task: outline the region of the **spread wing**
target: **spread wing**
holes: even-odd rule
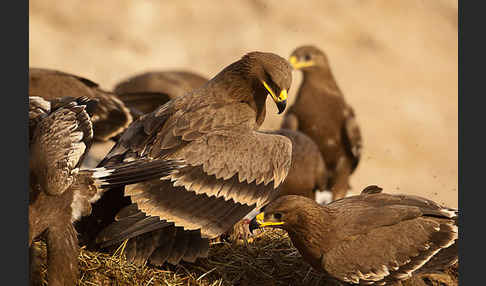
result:
[[[41,97],[49,101],[53,104],[60,102],[62,105],[67,100],[71,101],[78,97],[83,96],[93,99],[97,99],[98,103],[94,111],[91,119],[93,123],[94,135],[94,139],[104,141],[122,132],[132,121],[132,117],[128,109],[114,94],[101,90],[97,83],[82,77],[54,70],[37,68],[29,68],[29,94]]]
[[[206,194],[210,196],[223,197],[227,200],[232,199],[236,201],[250,205],[256,203],[260,206],[268,202],[271,190],[278,187],[287,175],[291,161],[292,143],[287,137],[275,134],[253,131],[220,130],[203,136],[187,145],[187,147],[175,153],[169,157],[183,159],[190,166],[176,174],[172,175],[171,180],[175,181],[175,185],[182,185],[188,190]],[[216,181],[226,181],[235,176],[235,183],[243,185],[237,192],[230,190],[226,191],[221,188],[212,188],[211,185],[218,185]],[[272,182],[262,193],[257,191],[257,187],[262,183],[266,186]],[[205,178],[201,181],[202,176],[211,178]],[[210,186],[206,190],[205,186]]]
[[[192,185],[198,177],[205,176],[209,181],[201,184],[211,184],[218,180],[227,180],[234,176],[238,177],[238,183],[264,185],[276,189],[285,178],[290,167],[291,162],[292,142],[284,136],[276,134],[255,131],[254,126],[247,121],[255,120],[252,109],[246,104],[237,103],[230,105],[209,105],[194,112],[189,112],[180,116],[175,111],[171,116],[170,105],[175,105],[177,100],[173,100],[152,113],[145,116],[135,122],[124,134],[102,163],[104,165],[114,158],[121,160],[146,156],[150,158],[165,158],[175,160],[182,160],[187,166],[168,179],[172,180],[175,186],[183,186],[189,191],[233,199],[248,204],[258,203],[260,205],[268,200],[268,194],[264,193],[256,195],[250,190],[243,190],[239,193],[248,193],[238,198],[237,192],[233,195],[210,189],[195,189]]]
[[[356,169],[356,168],[359,163],[361,155],[362,147],[362,139],[361,132],[356,120],[354,111],[351,106],[348,105],[344,112],[345,117],[344,130],[344,141],[347,150],[353,159],[352,162],[352,170]]]
[[[186,165],[176,172],[159,180],[153,180],[125,187],[125,193],[145,216],[158,218],[190,232],[199,231],[203,239],[219,236],[253,209],[268,202],[276,193],[276,189],[285,178],[290,167],[292,146],[290,140],[283,136],[255,131],[247,122],[253,112],[246,104],[222,105],[210,105],[197,111],[180,115],[171,108],[182,104],[177,100],[184,101],[184,96],[168,103],[152,113],[141,117],[129,127],[102,163],[108,165],[117,160],[128,160],[142,156],[153,158],[164,158],[181,162]],[[99,239],[106,245],[130,238],[129,243],[134,243],[135,237],[127,233],[121,236],[117,233],[115,225],[121,222],[117,221],[112,223],[113,231],[103,231]],[[157,227],[164,228],[156,219],[153,223],[139,224],[136,231],[138,236],[153,232]],[[157,247],[151,252],[137,247],[137,251],[155,255]],[[145,259],[153,259],[147,254]]]
[[[87,98],[80,98],[61,107],[42,119],[36,126],[30,145],[30,168],[41,187],[50,194],[61,194],[73,183],[77,169],[91,145],[93,134],[90,118],[86,110]]]
[[[326,269],[347,282],[360,283],[370,283],[374,281],[400,280],[408,277],[440,252],[455,244],[458,230],[456,221],[457,211],[442,207],[431,201],[419,197],[403,195],[399,196],[377,193],[370,193],[361,196],[357,196],[346,203],[342,200],[330,204],[332,210],[339,212],[335,223],[341,226],[338,237],[332,244],[322,263]]]
[[[125,159],[131,154],[141,155],[146,154],[152,158],[164,158],[181,161],[187,166],[161,181],[138,184],[126,188],[125,195],[130,196],[133,203],[137,203],[140,209],[148,215],[161,217],[173,222],[177,225],[195,229],[201,228],[202,234],[211,237],[219,235],[253,208],[265,204],[276,194],[275,190],[286,177],[291,164],[291,141],[283,136],[254,131],[240,124],[246,121],[245,112],[250,112],[245,104],[236,104],[230,108],[218,107],[208,107],[199,112],[195,112],[186,117],[182,116],[177,119],[169,118],[161,126],[149,121],[155,120],[155,113],[149,115],[136,122],[125,133],[115,148],[108,154],[107,158],[121,156]],[[235,215],[222,226],[204,223],[205,218],[201,217],[200,223],[197,216],[190,219],[195,225],[190,224],[186,215],[177,215],[171,214],[170,208],[177,210],[182,207],[174,203],[178,200],[188,200],[191,195],[195,201],[221,201],[224,209],[237,208]],[[153,133],[160,129],[162,130],[154,138]],[[201,215],[214,216],[209,211]],[[174,206],[164,204],[173,200]],[[151,137],[152,143],[146,144]]]
[[[132,202],[137,204],[140,210],[149,215],[163,218],[187,229],[200,229],[204,237],[214,237],[223,233],[255,207],[265,204],[276,194],[275,190],[284,179],[289,169],[291,152],[288,139],[284,137],[256,132],[252,134],[235,134],[223,131],[209,134],[189,144],[181,151],[171,155],[171,159],[178,158],[188,165],[175,173],[169,176],[162,181],[148,182],[127,187],[125,194],[131,197]]]

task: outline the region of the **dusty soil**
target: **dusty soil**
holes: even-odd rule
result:
[[[119,0],[115,1],[31,0],[29,10],[29,58],[31,67],[54,68],[88,77],[109,90],[119,81],[135,73],[155,69],[189,69],[211,76],[250,50],[271,51],[286,57],[299,45],[314,44],[322,48],[328,55],[337,80],[348,101],[355,108],[364,138],[364,156],[351,182],[355,194],[369,184],[378,184],[388,192],[422,195],[452,207],[458,207],[458,3],[452,0],[434,1],[413,0],[403,1],[378,0],[374,1],[261,1],[177,1]],[[275,106],[269,102],[265,128],[278,128],[282,117],[277,115]],[[301,80],[301,74],[295,73],[290,95],[290,104]],[[94,151],[98,157],[106,153],[106,147],[98,146]]]

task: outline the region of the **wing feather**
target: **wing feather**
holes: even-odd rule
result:
[[[30,168],[38,182],[45,191],[50,194],[61,194],[74,183],[75,176],[80,165],[92,142],[93,132],[90,117],[86,111],[86,100],[81,98],[76,101],[72,101],[47,115],[36,125],[30,144]]]
[[[356,119],[354,111],[352,107],[348,105],[346,109],[345,107],[344,114],[345,119],[344,126],[344,144],[346,145],[346,149],[353,159],[352,161],[352,165],[353,171],[359,163],[361,157],[362,147],[362,139],[361,132]]]
[[[158,247],[150,257],[157,264],[164,261],[177,262],[187,254],[192,258],[207,255],[208,243],[207,239],[217,237],[226,231],[258,205],[262,205],[278,194],[276,189],[286,176],[291,162],[291,141],[283,136],[255,131],[255,113],[248,105],[240,103],[230,104],[213,104],[212,99],[194,96],[182,96],[170,101],[153,112],[139,118],[125,132],[103,161],[101,165],[110,165],[134,156],[156,159],[178,160],[186,166],[159,180],[152,180],[125,187],[124,195],[129,197],[146,216],[159,218],[186,232],[198,231],[201,239],[197,245],[187,248],[180,246],[181,251],[172,252],[171,247]],[[170,225],[158,230],[154,230],[147,225],[151,232],[165,231]],[[139,247],[140,243],[134,241],[134,246]],[[139,234],[144,232],[142,228],[137,230]]]
[[[255,182],[255,186],[263,182],[266,185],[273,181],[273,189],[277,188],[286,177],[291,163],[291,141],[283,136],[254,131],[237,133],[233,131],[221,131],[208,134],[188,144],[185,149],[173,154],[168,158],[180,158],[195,169],[199,166],[200,173],[190,173],[200,177],[213,175],[215,179],[219,179],[228,180],[233,177],[237,178],[237,183],[243,186],[237,187],[226,189],[222,193],[226,198],[249,204],[257,203],[253,199],[256,188],[244,188]],[[195,185],[183,184],[188,190],[199,192],[204,191],[203,185],[214,185],[214,179],[194,179]],[[178,177],[186,173],[182,173],[174,174],[172,178],[178,181]],[[260,200],[265,202],[269,197]]]
[[[128,108],[112,93],[102,90],[97,83],[82,77],[54,70],[37,68],[29,68],[29,94],[39,96],[47,100],[53,101],[54,103],[60,101],[61,105],[66,99],[72,100],[78,97],[83,96],[92,99],[97,99],[98,103],[92,115],[94,134],[94,138],[98,140],[104,141],[123,132],[133,120]]]
[[[150,181],[125,187],[128,196],[132,189],[140,188],[145,190],[141,195],[131,196],[132,202],[137,204],[138,208],[149,216],[157,216],[170,222],[174,222],[176,226],[182,226],[187,230],[194,230],[201,229],[203,236],[212,238],[222,234],[254,207],[239,203],[236,203],[232,200],[226,200],[223,198],[210,197],[204,194],[197,194],[194,192],[185,190],[183,187],[173,187],[169,181],[152,180]],[[234,208],[242,211],[240,212],[234,212],[231,216],[223,218],[220,213]],[[245,214],[239,217],[241,212]]]
[[[327,271],[347,282],[358,283],[383,282],[396,279],[404,279],[410,277],[412,273],[426,263],[435,255],[453,243],[457,238],[457,233],[452,230],[448,223],[442,223],[435,219],[421,217],[411,220],[406,220],[390,226],[385,226],[373,229],[367,233],[358,235],[350,239],[345,240],[327,252],[323,264]]]
[[[345,281],[354,283],[379,281],[384,282],[395,279],[402,279],[410,277],[412,273],[420,268],[440,252],[454,245],[457,238],[457,210],[442,207],[434,202],[421,197],[408,195],[394,195],[373,191],[368,191],[357,196],[349,197],[344,200],[337,200],[327,205],[334,218],[333,225],[340,228],[335,238],[329,242],[323,265],[328,270]],[[447,250],[443,258],[453,261],[455,257]]]

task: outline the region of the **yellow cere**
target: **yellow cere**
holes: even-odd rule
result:
[[[287,90],[283,89],[285,90],[282,90],[278,98],[278,101],[281,102],[287,100]]]
[[[300,69],[306,67],[314,66],[316,64],[312,61],[305,61],[299,62],[295,56],[291,56],[289,59],[290,64],[291,64],[294,69]]]
[[[259,226],[261,227],[272,226],[282,225],[285,223],[283,222],[264,222],[264,212],[262,212],[256,216],[256,220]]]

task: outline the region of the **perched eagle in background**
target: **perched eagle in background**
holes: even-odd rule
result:
[[[343,198],[350,188],[349,177],[356,169],[361,158],[362,141],[361,132],[356,120],[354,110],[346,101],[334,78],[326,55],[320,50],[313,46],[303,46],[296,49],[291,55],[289,60],[294,69],[303,71],[303,79],[296,96],[294,103],[286,113],[281,128],[301,131],[314,140],[319,147],[329,175],[327,189],[333,193],[333,200]]]
[[[165,71],[150,71],[132,76],[122,81],[115,85],[114,92],[130,110],[134,119],[142,115],[153,111],[170,100],[191,91],[204,85],[209,79],[196,73],[189,71],[176,71],[169,70]]]

